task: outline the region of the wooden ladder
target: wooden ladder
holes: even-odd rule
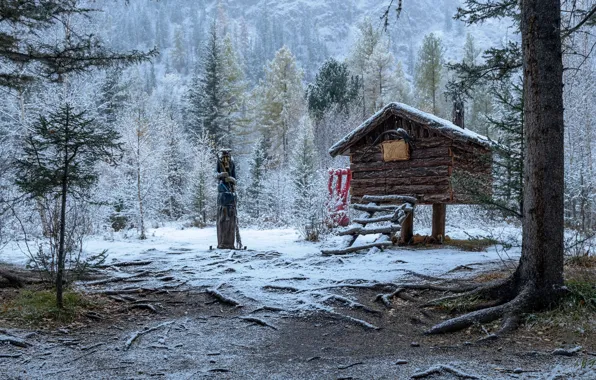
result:
[[[340,237],[348,235],[352,236],[347,248],[328,250],[322,250],[322,255],[344,255],[362,250],[369,249],[369,254],[378,252],[383,248],[393,245],[392,235],[402,230],[402,226],[408,217],[412,215],[416,202],[416,198],[410,196],[396,195],[373,196],[365,195],[362,199],[362,203],[353,205],[354,210],[365,212],[360,217],[353,220],[354,224],[339,232]],[[353,245],[360,235],[381,234],[373,243],[355,246]],[[367,226],[371,224],[378,224],[383,222],[383,225]],[[377,213],[381,215],[375,217]]]

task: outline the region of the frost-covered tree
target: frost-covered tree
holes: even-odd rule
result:
[[[395,87],[394,96],[393,100],[396,101],[408,104],[410,104],[412,95],[411,92],[411,87],[409,82],[406,78],[402,62],[398,61],[395,71]]]
[[[487,136],[491,136],[490,124],[490,119],[494,120],[493,111],[493,98],[490,87],[486,84],[480,84],[471,89],[466,109],[466,126],[471,129]],[[462,61],[464,65],[474,66],[478,64],[478,58],[482,51],[477,45],[474,38],[469,32],[466,37],[466,41],[464,45],[463,57]]]
[[[311,122],[306,117],[301,120],[300,131],[296,140],[292,156],[290,173],[293,182],[294,196],[294,213],[302,224],[313,219],[315,214],[316,185],[316,174],[317,166],[315,152],[314,139]]]
[[[339,112],[349,112],[349,104],[358,96],[359,86],[359,82],[358,77],[353,75],[349,72],[347,64],[338,61],[333,58],[329,58],[325,62],[316,75],[314,82],[309,85],[307,91],[307,98],[309,111],[313,118],[320,119],[326,111],[334,107],[338,108]]]
[[[129,93],[126,90],[129,85],[122,80],[122,73],[120,70],[112,69],[106,72],[105,77],[101,86],[99,95],[97,101],[97,105],[98,117],[102,122],[113,125],[117,120],[118,114],[124,107]]]
[[[266,185],[265,180],[267,168],[267,147],[263,138],[259,138],[254,145],[252,154],[250,158],[249,167],[250,182],[247,188],[247,193],[248,197],[246,202],[248,207],[249,213],[253,218],[258,219],[265,213],[266,200],[264,198]]]
[[[373,111],[380,109],[387,103],[391,101],[394,97],[397,84],[395,80],[394,71],[394,59],[393,55],[389,50],[388,41],[382,38],[374,47],[372,54],[369,58],[363,82],[365,95],[367,101],[371,106]]]
[[[190,186],[191,192],[191,203],[193,214],[197,219],[196,224],[201,226],[205,226],[209,220],[215,213],[215,207],[216,185],[214,180],[215,164],[217,159],[215,154],[214,143],[210,136],[206,132],[193,139],[192,159],[193,167]]]
[[[364,89],[370,85],[365,81],[369,66],[369,60],[382,37],[381,33],[373,27],[371,20],[367,18],[358,27],[359,31],[359,35],[349,57],[349,64],[352,71],[360,77],[361,92],[360,97],[360,104],[362,111],[362,117],[365,118],[374,112],[374,106],[367,99]]]
[[[120,185],[107,181],[107,185],[120,190],[112,195],[114,205],[121,205],[131,220],[132,225],[138,230],[140,239],[146,239],[147,220],[155,220],[158,216],[163,200],[161,194],[160,187],[163,182],[160,167],[160,148],[158,144],[158,130],[151,121],[153,116],[147,112],[147,99],[141,99],[121,117],[119,130],[122,136],[123,146],[123,156],[117,172],[113,174],[114,179],[120,180]]]
[[[163,212],[171,219],[175,220],[180,218],[185,213],[186,173],[185,156],[183,152],[186,137],[178,124],[170,116],[166,116],[159,119],[160,141],[164,144],[163,149],[161,162],[163,174],[165,181],[161,189],[164,196]]]
[[[246,125],[245,116],[242,112],[246,87],[240,61],[229,36],[220,35],[218,24],[214,21],[210,29],[207,43],[204,50],[201,64],[195,72],[187,97],[188,102],[187,111],[189,115],[189,124],[188,129],[198,136],[205,131],[210,134],[218,146],[233,146],[234,132],[243,129]]]
[[[568,70],[564,74],[566,84],[564,88],[566,140],[565,145],[565,196],[566,222],[583,232],[590,235],[596,226],[596,119],[594,115],[596,100],[596,66],[584,61],[584,56],[589,56],[591,48],[596,41],[596,37],[586,34],[577,38],[573,47],[579,54],[566,56],[565,61],[566,66],[577,68],[576,70]]]
[[[221,80],[222,92],[223,121],[225,132],[225,137],[222,144],[232,148],[236,151],[250,143],[250,141],[246,141],[251,132],[246,109],[246,96],[248,88],[244,78],[244,74],[240,57],[234,47],[231,37],[228,34],[223,41],[221,54],[222,62],[221,66],[222,74]]]
[[[59,200],[59,229],[54,237],[57,243],[56,258],[56,284],[57,306],[63,308],[63,287],[66,256],[73,247],[66,241],[67,203],[69,197],[84,197],[97,180],[96,163],[101,160],[113,160],[120,147],[118,141],[119,135],[114,129],[104,126],[99,128],[93,119],[88,118],[85,112],[76,111],[68,102],[46,117],[42,115],[30,129],[23,142],[23,154],[15,163],[17,170],[16,183],[26,193],[35,198],[49,196]]]
[[[418,100],[418,106],[425,111],[438,115],[440,111],[439,105],[441,93],[440,88],[441,82],[443,78],[444,48],[440,38],[432,33],[425,36],[421,47],[418,54],[418,59],[416,65],[416,70],[415,81]]]
[[[259,93],[260,97],[259,108],[262,135],[268,136],[270,144],[270,154],[275,165],[286,164],[291,152],[290,146],[291,139],[295,136],[299,121],[306,110],[302,80],[303,76],[302,70],[298,68],[294,57],[290,50],[284,46],[276,53],[275,58],[265,67],[265,78],[259,86]]]
[[[221,48],[217,29],[217,25],[214,20],[211,26],[209,33],[208,40],[203,52],[201,73],[198,76],[198,90],[199,92],[197,102],[192,106],[195,106],[191,112],[197,113],[199,121],[201,121],[200,130],[195,129],[196,132],[200,133],[204,130],[212,136],[217,144],[224,137],[225,129],[222,112],[223,108],[221,56]]]
[[[184,35],[183,30],[179,27],[175,30],[173,45],[173,50],[171,55],[172,59],[172,64],[175,70],[179,72],[184,72],[187,67],[187,54],[185,46]]]

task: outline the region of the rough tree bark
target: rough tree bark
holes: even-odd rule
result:
[[[522,5],[522,35],[524,66],[524,109],[526,126],[525,135],[526,154],[524,160],[524,189],[522,258],[514,279],[517,286],[529,285],[535,288],[536,301],[547,304],[556,300],[556,296],[563,285],[564,239],[564,142],[562,58],[560,23],[561,0],[523,0]]]
[[[433,327],[428,333],[443,333],[465,328],[475,323],[485,323],[503,317],[502,333],[515,327],[520,313],[548,307],[557,301],[563,290],[563,275],[564,253],[563,248],[564,216],[563,193],[564,188],[563,121],[562,75],[563,69],[562,61],[560,19],[561,5],[560,0],[521,0],[521,23],[523,54],[525,132],[524,141],[527,151],[524,160],[524,192],[522,254],[517,270],[512,277],[495,285],[479,287],[468,294],[478,294],[498,299],[498,305],[457,317]]]

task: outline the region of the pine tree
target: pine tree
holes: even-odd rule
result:
[[[194,169],[191,178],[192,200],[191,198],[193,212],[198,216],[200,226],[206,225],[210,215],[214,214],[213,210],[215,206],[215,185],[213,176],[216,159],[213,141],[207,133],[203,133],[194,139],[193,158]]]
[[[350,55],[349,62],[352,71],[360,77],[360,84],[361,88],[360,99],[360,104],[363,118],[368,117],[374,110],[374,106],[366,99],[365,88],[370,87],[366,81],[366,74],[369,67],[369,60],[381,38],[381,33],[374,28],[370,19],[366,18],[363,23],[359,25],[359,36]]]
[[[161,140],[165,142],[165,147],[162,160],[161,160],[165,174],[165,182],[163,187],[164,195],[164,213],[170,218],[175,220],[181,217],[185,211],[184,208],[185,178],[184,160],[182,154],[182,143],[184,136],[177,123],[171,117],[167,117],[162,122],[162,136]]]
[[[385,39],[381,39],[375,46],[371,55],[369,58],[364,78],[364,91],[367,99],[367,103],[371,105],[371,110],[375,112],[383,107],[387,103],[393,99],[397,84],[394,75],[394,59],[393,55],[388,48],[388,43]]]
[[[263,207],[266,203],[264,198],[265,182],[267,163],[266,151],[267,147],[263,138],[259,138],[255,144],[250,161],[250,183],[247,189],[249,213],[254,218],[259,219],[263,213]]]
[[[234,143],[234,133],[243,134],[247,124],[246,115],[243,110],[246,87],[244,76],[239,59],[229,36],[222,37],[218,32],[219,28],[215,20],[211,27],[207,44],[205,48],[201,67],[196,70],[192,80],[191,86],[187,94],[189,131],[196,135],[200,135],[205,131],[212,137],[217,146],[223,146],[232,147]]]
[[[186,69],[187,65],[187,55],[185,47],[184,37],[183,30],[179,27],[177,27],[174,36],[172,56],[172,64],[177,72],[184,73]]]
[[[495,148],[497,158],[494,162],[495,180],[493,199],[487,203],[503,211],[505,215],[512,215],[521,219],[523,210],[523,171],[525,151],[524,144],[523,90],[521,84],[516,84],[514,78],[494,85],[491,91],[496,100],[497,114],[493,117],[489,117],[488,121],[499,144]]]
[[[271,148],[271,155],[277,165],[287,162],[290,154],[290,140],[295,134],[296,129],[305,109],[302,80],[303,74],[296,64],[294,57],[288,48],[284,46],[277,52],[275,57],[267,66],[265,70],[265,80],[259,85],[260,101],[260,114],[262,134],[270,138]]]
[[[395,101],[404,103],[409,104],[411,100],[411,88],[409,83],[406,77],[403,69],[403,65],[401,61],[398,61],[397,66],[395,72],[395,81],[396,85],[394,93]]]
[[[127,84],[122,82],[122,75],[120,70],[108,70],[104,82],[101,87],[97,103],[97,108],[101,122],[112,125],[117,121],[118,113],[125,105],[128,95],[126,92]]]
[[[157,54],[156,50],[145,53],[135,51],[128,53],[118,53],[111,50],[94,34],[87,34],[74,28],[76,18],[89,16],[95,11],[70,0],[48,0],[46,1],[0,1],[0,86],[9,87],[20,87],[39,79],[62,82],[66,74],[87,72],[94,68],[119,67],[146,61]],[[44,39],[55,25],[66,24],[69,19],[68,38],[64,39],[67,43],[49,44]]]
[[[490,138],[491,134],[489,118],[494,120],[493,111],[493,100],[491,88],[486,84],[479,84],[470,90],[468,105],[466,112],[467,119],[466,126],[471,129]],[[477,48],[474,38],[469,32],[466,37],[466,41],[464,45],[464,54],[462,64],[472,67],[477,65],[478,56],[481,54],[481,49]]]
[[[213,21],[209,34],[207,44],[203,53],[203,75],[201,79],[201,105],[200,114],[202,118],[202,128],[211,135],[218,144],[223,137],[225,132],[225,128],[223,124],[221,82],[222,82],[221,59],[221,49],[217,32],[217,24]]]
[[[115,160],[115,154],[120,149],[118,132],[108,127],[99,128],[93,119],[89,119],[84,112],[76,112],[68,102],[47,117],[41,116],[29,131],[23,142],[23,156],[15,162],[17,171],[16,183],[22,190],[33,197],[42,197],[50,195],[60,199],[60,228],[55,240],[59,242],[57,254],[56,271],[56,283],[57,307],[63,308],[63,289],[65,262],[69,247],[66,244],[67,202],[69,197],[83,197],[85,193],[97,180],[96,163],[101,160]]]
[[[294,206],[295,212],[301,223],[312,221],[314,217],[315,207],[314,201],[316,188],[315,187],[316,164],[314,138],[311,124],[309,118],[304,118],[301,122],[300,130],[292,156],[292,163],[290,172],[293,183],[295,194]]]
[[[221,85],[223,116],[223,121],[225,133],[222,143],[226,146],[232,148],[237,152],[239,145],[250,143],[244,139],[249,134],[247,117],[244,109],[245,103],[245,93],[248,91],[239,57],[234,47],[230,35],[224,37],[221,54]]]
[[[322,66],[317,74],[313,83],[309,85],[307,92],[308,107],[311,115],[316,119],[322,117],[325,111],[335,107],[341,112],[349,112],[349,104],[358,96],[359,84],[357,77],[352,76],[348,70],[347,64],[339,62],[333,58],[329,58]]]
[[[431,33],[425,36],[421,47],[418,54],[415,79],[419,107],[424,110],[432,113],[438,115],[440,111],[439,106],[440,86],[443,74],[443,60],[444,49],[440,38]]]

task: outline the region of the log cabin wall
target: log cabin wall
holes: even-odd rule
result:
[[[392,115],[362,139],[350,149],[351,168],[353,177],[351,186],[352,202],[359,202],[363,195],[378,195],[395,194],[416,196],[420,204],[451,203],[454,199],[450,181],[450,177],[454,166],[453,147],[453,140],[437,133],[427,126],[399,116]],[[380,137],[384,131],[402,128],[407,131],[409,135],[415,139],[414,147],[410,153],[410,159],[404,161],[384,162],[380,144],[383,140],[390,140],[395,137],[388,135]]]

